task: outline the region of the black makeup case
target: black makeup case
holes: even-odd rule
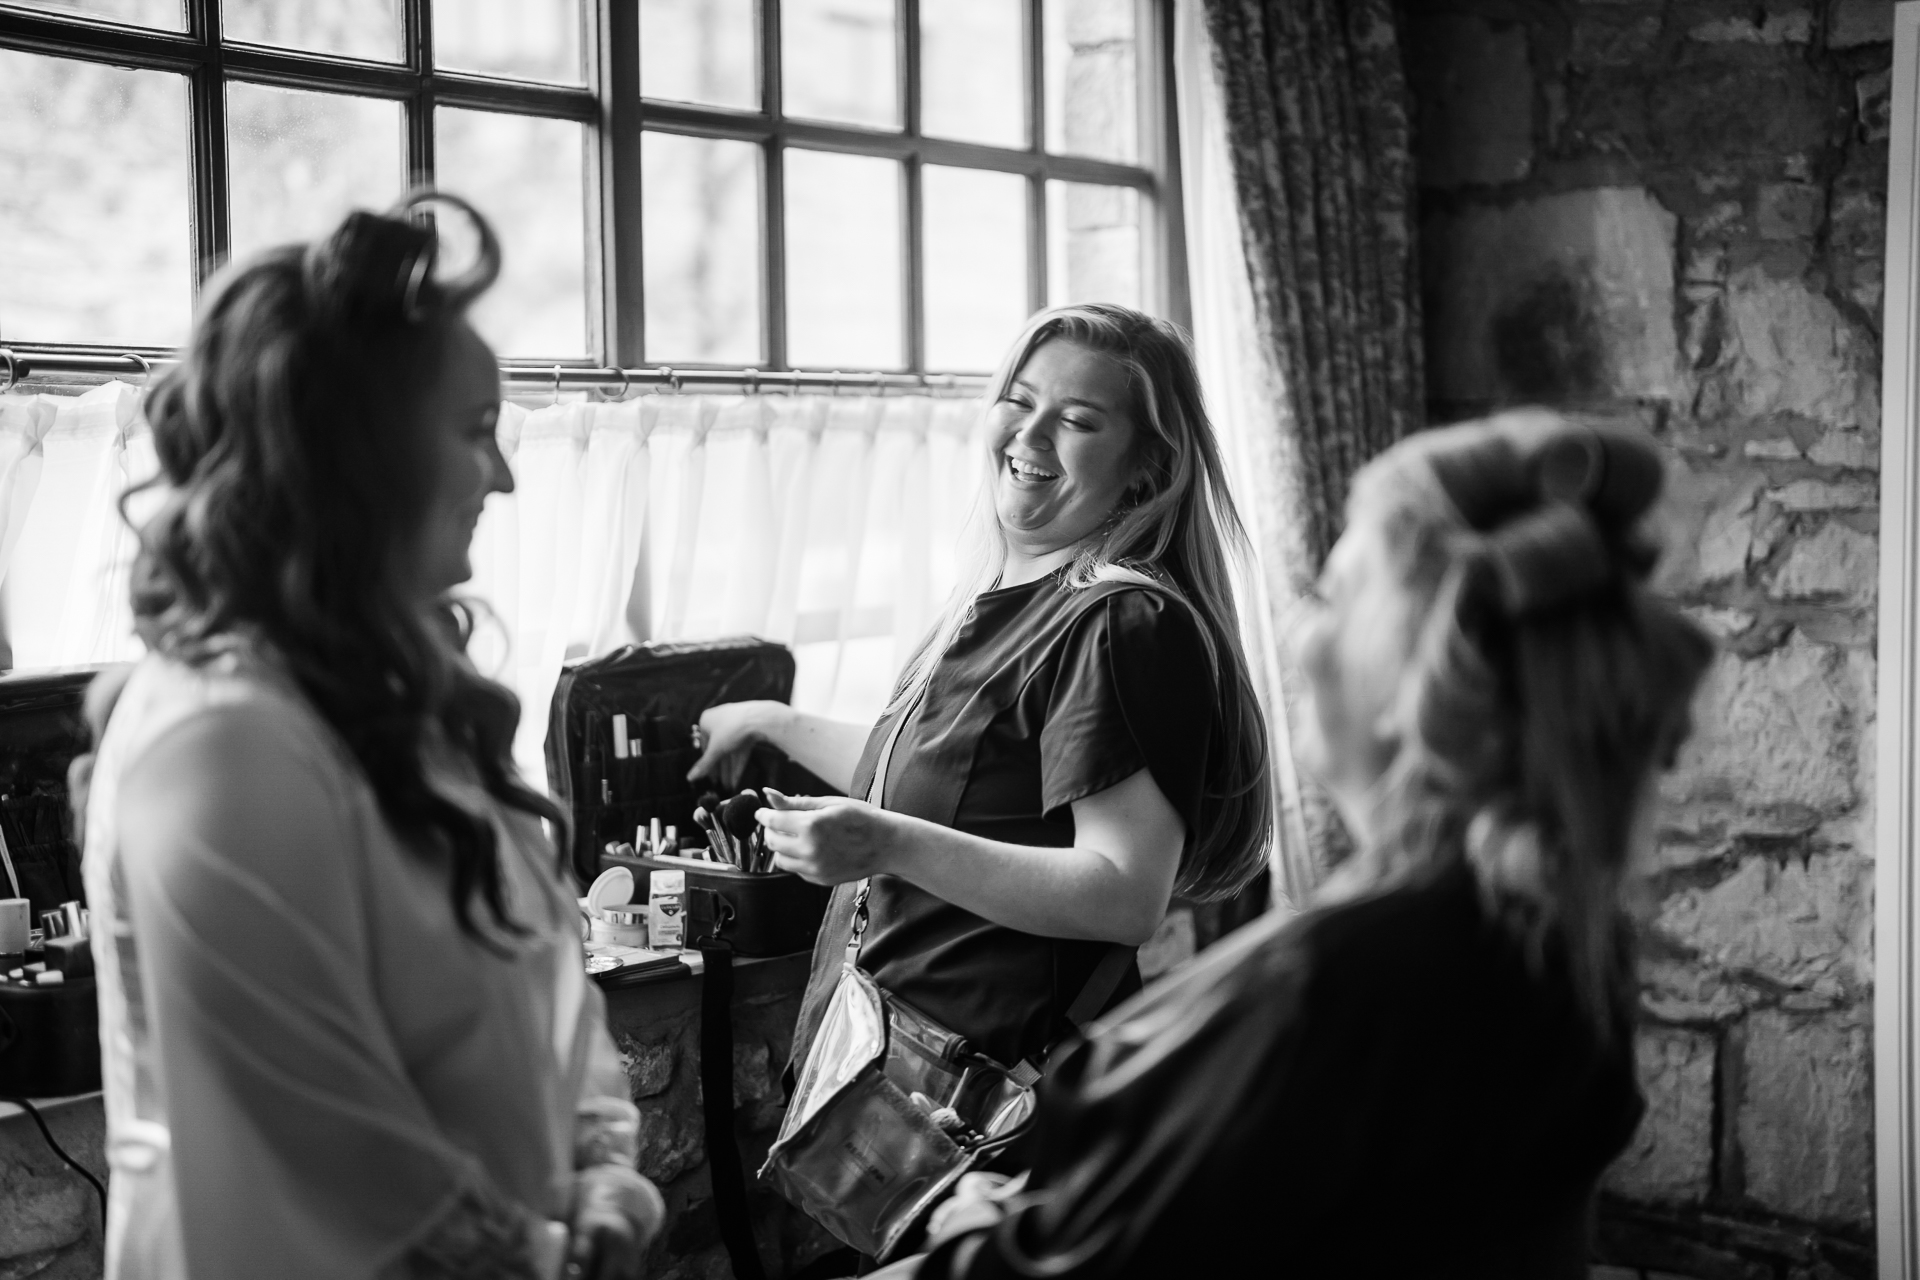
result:
[[[693,816],[698,790],[685,776],[700,754],[693,746],[693,729],[703,711],[714,704],[751,700],[789,701],[795,670],[792,654],[783,646],[750,637],[701,642],[634,645],[565,667],[555,688],[545,749],[550,790],[574,818],[571,859],[582,886],[590,883],[608,861],[608,843],[635,843],[636,830],[656,820],[676,828],[683,845],[704,842]],[[742,955],[773,955],[809,949],[831,891],[782,872],[748,874],[727,865],[631,857],[617,859],[635,872],[635,901],[645,900],[650,870],[671,868],[687,871],[688,946],[703,937],[720,936]],[[826,795],[837,792],[776,750],[763,746],[754,749],[734,790],[770,785],[789,794]],[[614,718],[625,715],[629,741],[638,752],[623,759],[616,754]]]

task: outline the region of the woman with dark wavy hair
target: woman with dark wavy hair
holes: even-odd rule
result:
[[[993,1187],[977,1176],[933,1223],[934,1250],[880,1274],[921,1280],[1246,1275],[1533,1280],[1585,1277],[1594,1187],[1632,1135],[1643,1108],[1634,1077],[1632,963],[1621,885],[1651,838],[1657,779],[1689,730],[1688,704],[1714,653],[1702,629],[1646,586],[1656,551],[1640,528],[1662,485],[1662,459],[1642,432],[1534,411],[1419,434],[1364,468],[1297,648],[1304,675],[1301,756],[1332,793],[1359,847],[1300,916],[1251,924],[1102,1022],[1050,1075],[1042,1090],[1037,1161],[1028,1184]]]
[[[487,495],[513,487],[493,434],[501,394],[495,358],[463,317],[498,272],[498,245],[486,221],[456,198],[421,194],[385,217],[355,212],[322,241],[273,249],[226,271],[210,289],[182,363],[156,386],[146,405],[161,469],[134,576],[134,617],[151,655],[92,698],[99,737],[86,808],[86,875],[96,928],[110,1164],[107,1276],[120,1280],[256,1280],[260,1277],[547,1277],[567,1258],[578,1274],[631,1278],[660,1210],[658,1193],[631,1169],[634,1112],[597,993],[585,980],[572,892],[542,820],[563,828],[564,814],[518,778],[508,755],[519,709],[510,692],[478,674],[463,654],[469,619],[446,594],[470,576],[467,548]],[[470,271],[442,279],[428,205],[472,219],[480,248]]]

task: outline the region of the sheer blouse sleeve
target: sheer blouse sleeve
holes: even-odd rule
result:
[[[1065,638],[1041,740],[1043,806],[1048,817],[1058,817],[1071,803],[1110,788],[1144,767],[1186,824],[1189,840],[1197,828],[1202,805],[1213,714],[1213,680],[1197,618],[1185,603],[1158,589],[1141,587],[1115,591],[1091,605]]]
[[[529,1212],[501,1200],[477,1162],[443,1136],[414,1086],[374,991],[367,931],[364,814],[342,763],[283,706],[245,703],[202,711],[172,729],[129,764],[119,797],[120,861],[172,1139],[171,1154],[189,1271],[205,1277],[371,1275],[399,1262],[458,1254],[471,1236],[499,1260],[485,1275],[529,1275],[516,1247],[530,1223]]]

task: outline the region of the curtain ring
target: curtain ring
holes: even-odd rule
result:
[[[612,371],[618,373],[620,377],[620,389],[617,396],[608,396],[603,388],[598,388],[597,393],[603,402],[612,402],[617,403],[624,402],[630,390],[630,379],[626,369],[614,365]]]
[[[841,390],[841,371],[836,369],[830,375],[830,395],[835,398],[839,397]]]
[[[126,353],[124,357],[139,364],[142,379],[140,389],[145,390],[151,381],[152,373],[151,365],[147,358],[136,353]]]
[[[759,394],[759,382],[760,372],[755,368],[746,368],[743,374],[743,380],[748,396],[754,396]]]
[[[680,379],[671,366],[662,365],[657,368],[656,375],[673,393],[677,394],[681,391]]]
[[[4,394],[13,390],[19,381],[18,363],[15,355],[10,348],[0,346],[0,359],[4,359],[6,366],[6,381],[4,385],[0,385],[0,394]]]

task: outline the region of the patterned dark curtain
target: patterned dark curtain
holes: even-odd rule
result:
[[[1291,534],[1289,576],[1314,572],[1338,534],[1347,486],[1360,464],[1422,424],[1424,396],[1408,93],[1400,56],[1392,0],[1205,0],[1204,7],[1226,118],[1227,140],[1261,344],[1270,355],[1284,441],[1268,455],[1278,462],[1251,498],[1279,506]]]

